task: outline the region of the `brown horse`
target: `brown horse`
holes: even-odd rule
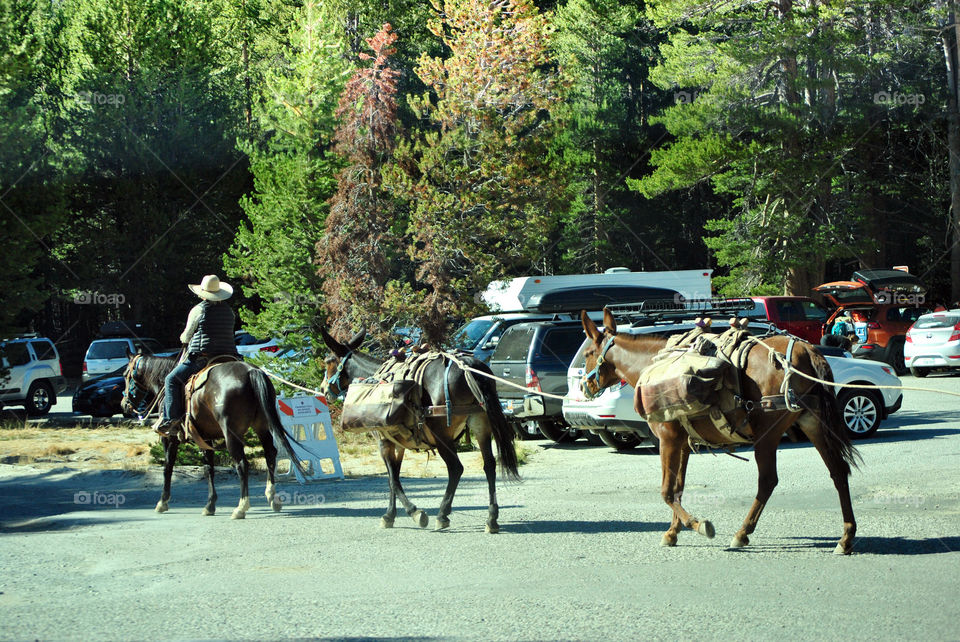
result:
[[[484,412],[470,389],[465,372],[456,362],[451,362],[445,357],[429,362],[423,376],[423,404],[444,406],[448,401],[455,410],[474,405],[477,411],[466,414],[452,414],[449,425],[446,417],[426,417],[424,437],[428,442],[427,447],[436,449],[448,469],[448,483],[438,511],[436,530],[448,528],[453,498],[464,469],[457,454],[457,442],[465,429],[470,429],[481,451],[484,472],[488,483],[489,499],[486,533],[499,533],[498,515],[499,511],[496,495],[496,464],[491,445],[491,436],[497,443],[501,474],[513,479],[518,479],[518,464],[513,441],[515,433],[504,417],[493,381],[485,377],[477,377],[485,407]],[[358,350],[366,334],[362,332],[343,345],[322,329],[325,344],[336,354],[336,359],[328,360],[324,388],[335,397],[346,391],[353,378],[369,378],[380,368],[381,360]],[[400,470],[406,449],[422,449],[424,445],[399,438],[386,439],[378,433],[380,452],[388,472],[390,491],[388,508],[381,520],[381,527],[392,529],[397,511],[396,501],[398,497],[410,517],[423,529],[428,525],[429,517],[406,497],[400,481]],[[470,367],[490,373],[485,364],[470,357],[463,357],[459,360]]]
[[[850,554],[856,531],[848,483],[851,465],[855,466],[858,455],[844,429],[834,394],[828,387],[796,376],[789,383],[800,399],[814,399],[817,403],[803,404],[800,410],[766,411],[759,406],[763,396],[783,395],[784,371],[765,347],[756,345],[749,351],[747,365],[741,379],[747,426],[744,431],[752,441],[759,474],[757,495],[741,527],[733,537],[731,547],[747,546],[767,501],[778,482],[776,467],[777,448],[785,432],[795,425],[809,438],[826,464],[839,496],[843,521],[843,534],[834,552],[840,554]],[[593,395],[623,379],[635,387],[642,372],[667,342],[661,338],[617,333],[616,322],[609,310],[604,310],[604,331],[599,330],[585,312],[581,314],[582,324],[590,342],[586,350],[584,392]],[[708,537],[714,537],[714,528],[710,521],[693,518],[681,504],[687,464],[691,449],[688,433],[678,421],[651,424],[651,430],[659,438],[662,473],[661,495],[673,512],[672,523],[660,542],[666,546],[674,546],[682,524]],[[832,382],[832,374],[826,360],[809,343],[796,342],[792,351],[790,364],[793,369]],[[786,353],[789,337],[779,335],[761,340],[763,344],[782,355]],[[700,432],[711,443],[723,443],[729,440],[710,426]]]
[[[198,433],[208,443],[221,442],[234,461],[236,471],[241,482],[241,499],[232,514],[232,519],[242,519],[250,508],[248,479],[249,465],[244,452],[244,437],[248,429],[253,428],[262,445],[267,466],[268,478],[265,495],[274,511],[280,511],[282,506],[275,489],[274,478],[278,442],[287,451],[294,466],[301,467],[299,459],[292,454],[291,441],[282,428],[276,408],[276,394],[273,385],[261,370],[239,361],[220,364],[210,369],[205,384],[192,395],[188,410]],[[126,386],[121,404],[126,412],[142,406],[146,398],[158,396],[163,390],[165,376],[177,365],[178,357],[131,356],[124,374]],[[177,437],[164,437],[165,466],[163,490],[155,511],[162,513],[168,510],[172,472],[180,442]],[[203,453],[208,479],[208,501],[201,514],[215,515],[217,496],[214,485],[214,451],[204,449]]]

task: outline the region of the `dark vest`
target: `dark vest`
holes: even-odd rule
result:
[[[188,346],[188,353],[203,353],[214,355],[236,353],[234,334],[235,314],[226,302],[203,301],[200,305],[201,311],[197,328]]]

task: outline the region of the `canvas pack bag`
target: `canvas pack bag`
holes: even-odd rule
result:
[[[655,422],[675,421],[683,417],[692,417],[707,413],[711,407],[719,404],[721,391],[727,371],[732,366],[727,362],[714,356],[704,355],[692,350],[675,351],[662,353],[640,376],[637,387],[636,411],[648,421]]]
[[[421,386],[414,380],[402,379],[388,382],[376,382],[370,383],[358,382],[352,383],[348,389],[344,402],[341,420],[341,428],[346,431],[391,431],[411,434],[420,422]]]

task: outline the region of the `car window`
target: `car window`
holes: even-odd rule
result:
[[[515,327],[509,329],[504,333],[491,357],[491,361],[526,361],[530,344],[536,329],[535,327]]]
[[[2,355],[6,360],[8,365],[12,367],[22,366],[30,363],[31,358],[26,343],[10,343],[2,345]]]
[[[783,321],[799,321],[804,319],[804,313],[802,308],[797,301],[778,301],[776,305],[779,317]]]
[[[109,359],[126,358],[128,351],[128,345],[126,341],[102,341],[92,343],[88,349],[86,359]]]
[[[960,315],[935,314],[933,315],[925,315],[919,318],[914,325],[914,329],[930,329],[956,326],[960,321]]]
[[[927,309],[912,307],[890,307],[887,312],[887,321],[894,322],[899,322],[912,323],[928,311]]]
[[[134,340],[134,345],[137,350],[143,349],[146,353],[154,354],[157,352],[162,351],[162,346],[158,341],[151,339],[145,339],[141,340]]]
[[[803,310],[803,315],[805,319],[814,321],[825,322],[828,317],[828,311],[817,303],[812,301],[803,301],[801,303]]]
[[[38,341],[31,341],[30,344],[38,359],[42,361],[53,360],[57,358],[56,352],[53,345],[50,341],[42,340]]]
[[[566,328],[554,328],[546,331],[537,355],[554,358],[567,364],[583,342],[584,332],[581,326]]]
[[[472,350],[476,348],[479,342],[486,334],[493,325],[494,321],[490,319],[474,319],[455,332],[450,341],[450,347],[453,349]]]
[[[738,316],[751,319],[766,318],[766,310],[763,301],[754,301],[754,307],[750,310],[741,311]]]

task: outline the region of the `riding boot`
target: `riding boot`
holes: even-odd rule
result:
[[[173,437],[177,436],[180,430],[182,421],[179,417],[175,419],[166,419],[154,430],[163,437]]]

